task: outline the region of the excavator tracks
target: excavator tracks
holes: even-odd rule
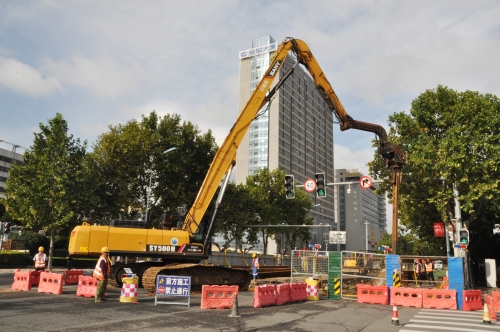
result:
[[[142,284],[145,289],[152,293],[155,293],[157,275],[191,276],[191,291],[202,291],[202,285],[238,285],[240,291],[246,291],[250,285],[251,279],[251,275],[246,269],[238,269],[212,265],[188,264],[169,264],[171,265],[151,267],[144,271],[142,278]]]

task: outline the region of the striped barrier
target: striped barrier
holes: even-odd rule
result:
[[[333,292],[335,296],[340,296],[341,290],[341,279],[339,278],[334,278],[334,288]]]
[[[378,304],[389,305],[389,286],[374,286],[361,284],[357,284],[357,302],[360,303],[374,304]]]
[[[307,285],[304,281],[303,283],[290,283],[290,302],[295,302],[306,301],[307,299]]]
[[[262,286],[256,286],[254,292],[254,296],[253,307],[256,308],[275,305],[276,301],[275,295],[276,289],[276,285],[264,285]]]
[[[83,270],[66,270],[64,274],[64,281],[65,285],[74,284],[78,284],[79,282],[79,276],[82,275],[83,275]]]
[[[432,308],[439,309],[457,309],[457,303],[456,290],[443,290],[427,289],[423,289],[423,306],[421,307],[428,309]]]
[[[290,298],[290,285],[287,283],[283,284],[280,284],[276,285],[276,300],[275,305],[281,305],[289,302]]]
[[[319,286],[319,281],[318,279],[310,278],[308,279],[306,279],[306,289],[307,299],[310,300],[319,300],[319,294],[318,290]]]
[[[393,271],[393,287],[401,287],[401,280],[399,272],[397,269]]]
[[[482,291],[480,290],[463,290],[463,303],[462,310],[467,311],[483,310],[482,297]]]
[[[58,295],[62,294],[63,274],[52,273],[48,272],[40,272],[40,282],[38,286],[38,292]]]
[[[218,286],[202,285],[201,308],[204,309],[232,309],[234,301],[234,296],[238,294],[238,286]]]
[[[131,277],[123,277],[122,280],[122,284],[123,282],[120,298],[120,302],[131,303],[138,303],[138,299],[139,277],[135,276]]]
[[[95,297],[98,279],[92,276],[87,276],[79,275],[78,282],[78,287],[76,292],[76,296],[82,296],[84,297],[91,298]]]
[[[28,291],[31,290],[31,281],[30,283],[31,274],[29,268],[27,272],[23,272],[18,269],[15,272],[14,277],[14,281],[11,287],[14,290],[24,291]]]
[[[419,288],[415,288],[391,287],[390,292],[390,304],[394,306],[404,306],[409,307],[422,308],[423,304],[423,297],[422,299],[423,291]]]

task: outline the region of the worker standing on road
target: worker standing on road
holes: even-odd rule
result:
[[[68,253],[67,258],[66,256],[67,260],[67,270],[72,270],[73,259],[73,255]]]
[[[110,264],[108,258],[109,251],[108,247],[102,247],[101,251],[102,255],[98,259],[95,269],[92,275],[98,279],[95,297],[95,303],[100,303],[105,301],[104,297],[110,272]]]
[[[426,274],[426,278],[430,285],[430,281],[432,278],[433,284],[434,286],[435,284],[434,274],[433,271],[434,264],[428,257],[426,260],[425,266]]]
[[[418,286],[418,280],[425,280],[425,265],[424,265],[419,261],[421,260],[417,258],[416,260],[415,258],[415,264],[414,268],[415,274],[415,278]]]
[[[35,263],[35,270],[38,271],[43,271],[45,270],[46,260],[46,255],[44,252],[44,247],[40,246],[38,250],[40,251],[34,256],[33,260]]]
[[[256,253],[253,253],[252,258],[253,256],[252,265],[252,270],[253,280],[255,281],[258,277],[258,270],[260,267],[260,263]]]

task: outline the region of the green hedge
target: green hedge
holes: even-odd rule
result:
[[[0,265],[3,266],[27,266],[32,265],[34,264],[33,259],[28,253],[12,251],[3,251],[5,250],[1,251],[0,260]]]

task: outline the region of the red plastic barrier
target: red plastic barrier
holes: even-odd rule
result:
[[[79,275],[78,278],[78,287],[76,293],[77,296],[81,296],[89,298],[91,298],[95,297],[98,279],[92,276],[87,276]]]
[[[487,305],[489,310],[490,316],[491,321],[497,321],[497,318],[496,313],[494,309],[494,304],[492,296],[485,294],[484,297],[484,301],[486,305]]]
[[[377,304],[381,304],[388,305],[389,303],[389,286],[374,286],[361,284],[357,284],[357,303]]]
[[[482,298],[482,294],[481,290],[463,290],[463,309],[461,310],[468,311],[483,310]]]
[[[38,292],[54,294],[58,295],[62,294],[63,274],[52,273],[48,272],[40,272],[40,282],[38,286]]]
[[[78,284],[79,282],[79,276],[82,275],[83,275],[83,270],[66,270],[64,274],[64,281],[65,285],[74,284]]]
[[[262,307],[275,305],[276,300],[275,295],[276,289],[276,285],[264,285],[262,286],[256,286],[254,292],[254,299],[253,304],[254,308],[258,308]]]
[[[450,309],[457,309],[457,305],[456,290],[443,290],[427,289],[423,289],[423,308]]]
[[[422,308],[423,303],[422,294],[423,294],[422,289],[418,288],[390,287],[390,304],[394,306],[402,306],[411,307]]]
[[[306,301],[307,299],[307,285],[304,281],[303,283],[290,283],[290,293],[289,302],[295,302]]]
[[[275,305],[281,305],[289,302],[290,300],[290,285],[287,283],[283,284],[278,284],[276,287],[276,300]]]
[[[16,269],[14,277],[14,281],[11,287],[14,290],[24,291],[28,291],[31,290],[31,281],[30,283],[31,274],[29,268],[27,272],[23,272],[18,269]]]
[[[202,285],[201,309],[232,309],[234,301],[234,295],[238,293],[238,286],[216,286]]]
[[[40,277],[40,273],[43,271],[31,271],[30,282],[31,286],[37,286],[39,285]]]
[[[494,291],[492,291],[492,296],[491,294],[494,310],[496,312],[500,312],[500,292]]]

